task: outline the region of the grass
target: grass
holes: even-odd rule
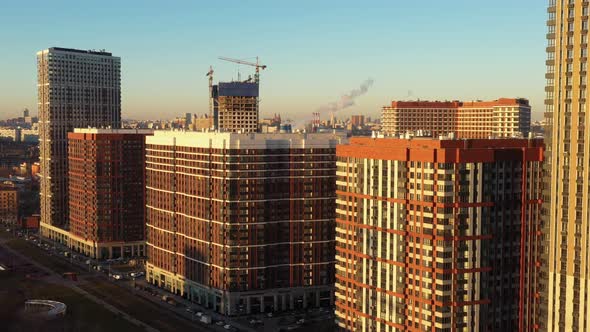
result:
[[[98,278],[87,279],[87,283],[80,285],[81,288],[143,322],[161,331],[199,331],[199,328],[192,325],[183,318],[179,317],[174,313],[167,310],[138,296],[123,288]]]
[[[37,280],[30,280],[11,271],[0,272],[0,283],[2,287],[0,294],[0,322],[2,322],[2,330],[7,332],[26,331],[51,331],[83,331],[87,332],[118,331],[140,332],[144,330],[113,313],[72,290],[66,287]],[[65,317],[50,321],[37,321],[24,318],[20,315],[26,299],[49,299],[64,302],[67,306],[67,313]]]

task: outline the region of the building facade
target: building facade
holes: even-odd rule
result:
[[[590,331],[590,300],[587,295],[590,287],[590,216],[590,181],[589,177],[590,163],[590,140],[587,136],[590,122],[587,99],[589,2],[580,0],[560,1],[550,0],[548,10],[548,34],[545,113],[546,161],[545,202],[543,210],[544,242],[542,266],[543,284],[541,290],[542,313],[540,317],[540,331]]]
[[[333,300],[334,268],[335,158],[335,146],[346,138],[333,134],[256,134],[181,132],[155,132],[155,136],[147,137],[146,188],[148,261],[146,267],[148,281],[227,315],[286,310],[316,306],[329,306]]]
[[[120,68],[120,59],[107,52],[101,51],[87,51],[54,47],[37,52],[38,87],[39,130],[41,175],[40,195],[41,199],[41,232],[43,236],[65,241],[67,234],[63,230],[68,228],[69,218],[68,214],[67,151],[67,133],[75,128],[98,127],[105,127],[119,128],[121,123]]]
[[[74,129],[74,132],[68,133],[69,216],[70,220],[69,227],[69,247],[92,258],[105,259],[146,255],[145,244],[145,137],[152,134],[153,130],[125,129]]]
[[[15,184],[9,181],[0,184],[0,224],[12,227],[18,225],[18,215],[19,207],[18,194],[18,190]]]
[[[352,138],[349,145],[337,147],[336,256],[336,318],[339,329],[354,331],[532,331],[538,307],[536,289],[538,274],[539,217],[541,202],[543,140],[509,139],[461,140],[370,138]]]
[[[441,135],[447,136],[452,133],[459,138],[478,138],[527,137],[530,131],[531,111],[528,100],[524,99],[517,99],[501,98],[494,101],[482,101],[468,102],[454,101],[450,102],[412,101],[393,101],[391,106],[382,107],[382,130],[388,135],[404,135],[409,132],[414,134],[419,131],[437,137]]]

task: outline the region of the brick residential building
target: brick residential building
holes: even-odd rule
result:
[[[6,181],[0,184],[0,223],[9,226],[16,226],[18,223],[18,214],[19,206],[18,193],[18,189],[14,183],[10,181]]]
[[[484,101],[464,102],[458,101],[444,102],[434,101],[393,101],[390,106],[382,107],[382,130],[389,135],[404,135],[409,132],[414,133],[421,131],[434,137],[441,135],[447,136],[452,133],[458,138],[521,137],[528,137],[530,131],[531,111],[528,100],[524,99],[517,99],[501,98],[494,101]]]
[[[145,164],[145,137],[152,134],[152,130],[142,129],[74,129],[74,132],[68,134],[69,150],[69,197],[70,217],[69,245],[72,249],[94,258],[103,259],[137,256],[145,256],[145,184],[144,180]]]
[[[147,137],[146,203],[148,259],[146,269],[149,282],[228,315],[287,310],[323,305],[328,307],[333,301],[334,267],[335,159],[335,146],[346,139],[334,134],[278,134],[211,132],[169,132],[157,131],[154,136]]]
[[[538,312],[537,286],[540,236],[539,220],[541,199],[543,140],[510,139],[460,140],[372,138],[352,138],[349,145],[337,147],[336,277],[336,319],[340,329],[351,331],[531,331],[534,327],[530,321]]]

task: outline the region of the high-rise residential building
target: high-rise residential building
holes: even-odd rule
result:
[[[529,331],[537,309],[535,284],[538,273],[537,244],[539,240],[538,219],[541,203],[543,140],[511,139],[493,139],[443,140],[428,138],[403,139],[387,138],[351,138],[350,145],[337,146],[336,257],[336,318],[339,329],[354,331]]]
[[[355,127],[364,126],[365,122],[365,116],[363,115],[352,115],[351,118],[351,125]]]
[[[542,220],[544,241],[542,268],[541,302],[543,306],[539,324],[542,331],[590,331],[590,299],[588,293],[590,278],[589,256],[590,252],[590,178],[590,139],[587,135],[590,122],[587,97],[589,9],[588,1],[578,0],[558,1],[550,0],[548,10],[548,34],[545,113],[546,161],[546,177]]]
[[[393,101],[390,106],[382,107],[382,128],[385,133],[391,135],[404,135],[409,132],[414,134],[420,131],[435,137],[452,134],[459,138],[520,137],[527,137],[530,131],[531,111],[528,100],[520,98],[516,99],[502,98],[492,101],[480,101],[466,102],[456,101],[446,102],[433,101]]]
[[[11,226],[16,226],[18,222],[18,190],[14,183],[9,181],[5,181],[7,182],[0,183],[0,224]]]
[[[152,134],[153,130],[145,129],[75,129],[68,134],[69,215],[70,248],[94,258],[103,259],[146,255],[145,244],[145,137]]]
[[[259,83],[253,82],[220,82],[216,85],[213,85],[211,91],[214,124],[215,128],[222,131],[237,132],[258,132],[259,110],[259,105],[258,101],[259,91]]]
[[[156,131],[154,135],[147,137],[146,184],[146,210],[148,258],[146,266],[147,281],[228,315],[299,309],[315,306],[330,306],[333,302],[334,268],[334,239],[336,146],[347,138],[334,134],[278,134],[211,132],[170,132]]]
[[[120,66],[120,59],[105,51],[90,51],[53,47],[37,53],[38,79],[39,141],[41,171],[40,192],[41,216],[41,235],[63,241],[67,239],[68,216],[67,147],[67,133],[75,128],[98,127],[120,128],[121,123]]]

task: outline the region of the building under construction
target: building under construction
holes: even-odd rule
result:
[[[213,108],[214,127],[223,131],[238,132],[258,132],[259,111],[258,107],[259,85],[257,82],[220,82],[212,87],[211,93]]]
[[[210,93],[210,115],[213,120],[213,129],[232,132],[258,132],[259,108],[259,75],[260,69],[265,69],[266,65],[260,65],[257,58],[256,63],[235,59],[220,57],[218,58],[222,60],[255,67],[255,73],[254,78],[250,77],[246,81],[220,82],[213,86],[213,68],[208,72]]]

